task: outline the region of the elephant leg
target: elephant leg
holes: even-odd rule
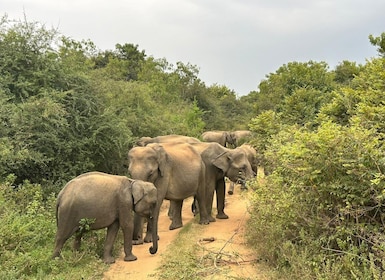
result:
[[[83,232],[79,230],[75,233],[75,236],[73,244],[73,250],[75,251],[79,251],[81,246],[81,241],[83,234]]]
[[[107,229],[107,233],[105,242],[104,246],[104,250],[103,261],[108,264],[114,263],[115,261],[114,257],[112,255],[113,245],[115,241],[119,228],[119,221],[117,220],[111,224]]]
[[[148,243],[153,242],[153,246],[156,242],[157,245],[157,241],[153,240],[153,237],[156,236],[159,241],[159,237],[157,233],[158,229],[157,230],[160,210],[161,207],[166,194],[167,188],[158,186],[157,188],[158,192],[157,195],[158,199],[156,205],[156,206],[153,212],[153,216],[154,222],[148,222],[147,225],[147,231],[144,240],[144,242]]]
[[[153,242],[153,234],[154,228],[153,230],[153,225],[148,219],[147,223],[147,227],[146,234],[143,240],[142,243],[142,245],[144,240],[145,243],[149,243]],[[159,236],[157,238],[159,241]]]
[[[176,201],[170,200],[170,207],[172,210],[172,222],[169,228],[171,230],[179,228],[183,226],[181,214],[183,204],[183,200],[178,200]]]
[[[64,245],[64,244],[79,228],[77,225],[76,227],[70,230],[62,229],[63,228],[58,228],[55,239],[55,247],[54,251],[52,255],[52,258],[60,257],[60,253],[62,248]]]
[[[205,200],[206,197],[205,192],[207,190],[199,190],[196,196],[196,203],[199,208],[200,221],[198,222],[201,224],[206,225],[210,223],[210,219],[207,210],[207,206]],[[214,220],[215,222],[215,219]]]
[[[231,181],[230,184],[228,192],[229,195],[233,195],[234,191],[235,183]]]
[[[168,212],[168,216],[170,219],[171,221],[173,218],[173,211],[174,213],[173,205],[171,203],[170,201],[170,203]]]
[[[210,222],[215,222],[216,220],[212,215],[212,210],[214,195],[214,188],[213,191],[207,192],[206,197],[206,202],[207,200],[206,207],[207,214],[209,221]]]
[[[246,184],[246,180],[242,180],[241,183],[241,190],[247,190]]]
[[[134,222],[133,239],[132,237],[134,246],[135,245],[138,245],[143,244],[143,234],[144,218],[139,215],[135,213],[134,216]]]
[[[125,254],[124,261],[133,261],[137,260],[137,258],[132,252],[132,244],[133,246],[132,238],[134,227],[132,224],[124,223],[124,226],[122,226],[123,235],[124,243],[124,250]]]
[[[216,218],[221,219],[226,219],[230,218],[224,213],[225,201],[225,182],[223,178],[217,181],[216,190],[217,208],[218,213],[216,216]]]
[[[194,196],[194,199],[191,206],[191,210],[194,215],[194,218],[198,213],[199,215],[199,207],[198,202],[196,196]]]

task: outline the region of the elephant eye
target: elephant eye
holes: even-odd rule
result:
[[[244,166],[240,167],[238,172],[239,174],[243,174],[246,173],[246,165],[242,165]]]

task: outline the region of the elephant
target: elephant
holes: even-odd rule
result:
[[[243,144],[237,148],[235,149],[242,149],[246,153],[248,160],[255,175],[256,176],[257,176],[259,161],[258,157],[257,152],[251,145],[247,144]],[[235,183],[233,182],[231,182],[229,187],[228,194],[232,195],[234,191]],[[241,190],[246,190],[245,180],[240,180],[237,182],[241,184]]]
[[[249,139],[252,135],[251,131],[247,130],[238,130],[234,131],[231,131],[230,134],[231,141],[235,147],[237,147],[241,145],[243,141],[247,140],[248,137]]]
[[[174,213],[174,218],[169,228],[171,230],[182,227],[181,208],[184,199],[194,195],[200,203],[200,208],[201,214],[199,223],[205,225],[209,223],[204,201],[206,193],[205,186],[205,166],[199,153],[189,143],[154,143],[143,147],[135,147],[130,150],[128,154],[129,162],[128,170],[132,178],[152,182],[158,190],[157,206],[154,212],[154,219],[158,220],[160,208],[163,201],[165,199],[175,202]],[[134,244],[142,244],[143,242],[151,242],[151,238],[154,238],[153,231],[150,224],[147,225],[147,232],[143,241],[142,238],[142,220],[136,215],[136,219],[134,228]],[[152,224],[157,226],[157,223]]]
[[[157,190],[152,183],[139,180],[132,180],[125,176],[121,176],[98,172],[90,172],[78,176],[67,183],[63,189],[59,192],[57,200],[56,209],[57,230],[52,258],[60,257],[60,253],[63,246],[70,236],[75,235],[73,246],[75,250],[80,250],[82,234],[86,231],[81,224],[82,220],[92,221],[89,225],[89,229],[94,230],[107,228],[107,234],[104,247],[103,261],[108,264],[116,262],[112,255],[113,245],[120,227],[122,228],[124,240],[125,261],[134,261],[138,258],[132,253],[132,239],[134,224],[133,210],[136,214],[149,218],[150,223],[155,223],[154,214],[157,201]],[[155,238],[149,253],[156,254],[158,247],[157,238]],[[153,233],[157,237],[157,231]]]
[[[254,176],[250,163],[244,150],[240,149],[228,149],[217,143],[211,142],[210,143],[203,142],[199,143],[193,143],[191,144],[200,154],[205,164],[206,170],[206,208],[210,223],[216,220],[212,215],[212,207],[214,192],[216,192],[217,204],[217,213],[216,218],[221,219],[229,219],[228,215],[224,213],[225,201],[225,177],[228,177],[230,180],[235,182],[241,179],[244,180],[252,178]],[[194,199],[192,207],[194,213],[196,208]]]
[[[189,143],[197,143],[201,142],[199,139],[192,137],[181,135],[176,135],[172,134],[174,135],[166,135],[154,137],[153,138],[149,137],[142,137],[137,141],[136,145],[139,146],[146,146],[147,144],[154,143],[178,142]]]
[[[225,147],[227,147],[227,144],[233,145],[234,144],[233,139],[231,136],[230,132],[224,131],[205,131],[201,136],[204,142],[215,142]]]

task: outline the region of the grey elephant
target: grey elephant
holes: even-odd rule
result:
[[[130,179],[125,176],[112,175],[100,172],[90,172],[81,175],[68,182],[58,195],[56,208],[57,230],[55,241],[55,246],[52,257],[60,257],[60,253],[63,246],[70,236],[75,234],[74,249],[79,250],[84,229],[81,225],[81,220],[86,219],[91,222],[89,226],[91,230],[107,228],[107,234],[105,242],[103,259],[105,263],[113,263],[115,260],[112,255],[113,245],[120,226],[122,228],[124,239],[124,243],[125,261],[133,261],[138,258],[132,253],[132,239],[134,224],[134,219],[132,211],[139,215],[149,218],[150,224],[156,221],[153,216],[157,201],[157,190],[152,183]],[[149,253],[156,254],[158,247],[157,238],[155,238]],[[153,234],[157,237],[157,231]]]
[[[226,131],[205,131],[201,136],[204,142],[214,142],[218,143],[223,146],[226,147],[229,145],[233,145],[233,139],[231,136],[230,132]]]
[[[231,141],[235,147],[237,147],[241,145],[245,141],[252,136],[252,132],[248,130],[237,130],[235,131],[231,131],[230,134]]]
[[[248,160],[255,175],[256,177],[257,175],[259,163],[259,160],[257,152],[254,148],[254,147],[248,144],[242,144],[242,145],[236,148],[237,149],[241,149],[246,153]],[[235,183],[234,182],[230,182],[229,191],[228,189],[228,194],[232,195],[234,192]],[[238,180],[240,181],[236,182],[241,184],[241,190],[245,190],[247,189],[245,180]]]
[[[206,170],[206,206],[207,212],[210,222],[214,222],[215,218],[212,215],[212,208],[214,193],[216,191],[217,205],[217,213],[216,218],[221,219],[227,219],[228,215],[224,213],[225,201],[225,177],[229,178],[231,181],[246,180],[252,178],[254,175],[250,163],[244,150],[240,149],[228,149],[217,143],[212,142],[210,143],[203,142],[199,143],[195,143],[191,144],[200,154],[205,164]],[[196,210],[195,200],[192,206],[193,212]]]
[[[166,135],[154,137],[142,137],[137,141],[136,145],[139,146],[145,146],[152,143],[167,143],[172,142],[191,143],[196,143],[201,142],[199,139],[192,137],[181,135],[177,135],[174,134],[170,135]]]
[[[130,150],[128,154],[129,162],[129,172],[132,178],[148,181],[154,183],[158,191],[157,206],[154,212],[154,219],[158,219],[161,205],[164,199],[176,202],[174,218],[169,228],[170,230],[182,227],[181,208],[183,200],[191,196],[196,196],[198,201],[201,202],[200,207],[201,214],[199,224],[209,224],[209,221],[204,201],[206,193],[205,186],[205,166],[198,152],[188,143],[156,143],[141,147],[135,147]],[[148,223],[146,237],[142,240],[142,220],[136,215],[134,235],[134,244],[140,244],[144,242],[150,242],[154,235],[150,224]]]

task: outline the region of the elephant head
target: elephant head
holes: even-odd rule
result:
[[[223,171],[225,176],[229,178],[231,181],[235,182],[240,179],[245,180],[249,179],[253,177],[253,172],[249,161],[246,154],[243,150],[237,149],[231,150],[233,149],[227,149],[227,150],[215,158],[212,162],[215,166]]]
[[[148,218],[148,223],[151,223],[152,228],[157,229],[157,224],[156,226],[157,221],[154,217],[154,211],[156,207],[157,203],[157,190],[152,183],[148,182],[132,180],[132,184],[131,189],[132,187],[133,206],[135,214],[144,217]],[[153,238],[153,246],[149,248],[149,252],[152,254],[156,253],[158,249],[158,238]],[[157,237],[157,232],[158,231],[154,230],[153,235]]]
[[[230,134],[226,131],[205,131],[201,136],[204,142],[214,142],[218,143],[224,147],[225,147],[228,140],[232,141],[231,140]]]
[[[167,154],[162,147],[157,144],[150,144],[144,147],[135,147],[130,150],[128,154],[129,164],[128,170],[132,177],[138,179],[154,183],[158,179],[164,176],[167,163]]]
[[[252,136],[252,135],[251,131],[247,130],[238,130],[230,132],[231,138],[234,146],[238,147],[239,146],[246,140]]]
[[[236,145],[236,140],[233,136],[231,132],[225,131],[224,134],[225,140],[226,138],[226,143],[225,147],[228,147],[229,145],[234,146]]]
[[[136,143],[137,146],[145,146],[149,143],[151,143],[152,139],[151,137],[141,137]]]
[[[131,189],[132,187],[133,206],[135,213],[145,217],[152,218],[155,205],[157,201],[157,190],[152,183],[132,180],[132,184]]]

